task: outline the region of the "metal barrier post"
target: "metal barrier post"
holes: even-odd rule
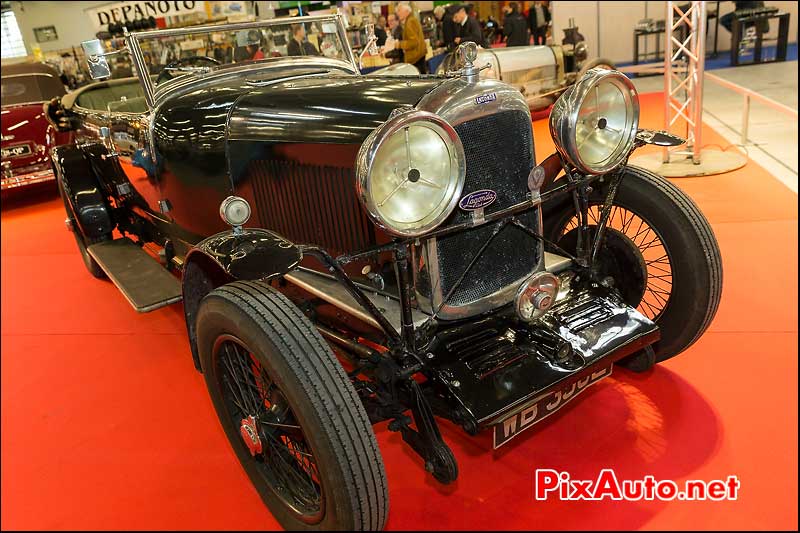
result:
[[[750,97],[747,93],[742,97],[744,98],[743,109],[742,121],[741,142],[743,146],[747,144],[749,122],[750,104]]]
[[[733,151],[703,150],[702,137],[703,96],[704,80],[706,27],[706,1],[692,1],[684,12],[678,2],[668,1],[665,27],[664,94],[665,130],[669,131],[679,125],[682,131],[672,131],[686,138],[686,145],[671,149],[665,148],[658,154],[650,154],[636,157],[634,163],[665,176],[679,177],[715,174],[739,168],[746,163],[745,155]],[[679,68],[675,63],[682,62]]]
[[[693,81],[693,106],[692,115],[694,123],[693,133],[692,156],[693,164],[701,164],[702,134],[703,98],[704,86],[705,48],[706,34],[706,1],[697,2],[697,12],[693,14],[693,19],[696,24],[694,34],[695,67],[692,71]]]
[[[693,163],[700,164],[702,116],[702,80],[704,65],[705,41],[705,1],[692,1],[688,9],[684,12],[678,2],[667,1],[665,61],[664,65],[665,77],[665,129],[669,130],[681,119],[687,124],[684,132]],[[680,59],[686,63],[686,68],[678,73],[671,63]],[[668,149],[663,150],[663,163],[669,163],[672,152]],[[676,152],[681,155],[687,155],[687,151],[684,147]]]
[[[670,122],[670,96],[672,92],[673,66],[673,61],[671,44],[673,37],[672,11],[671,2],[667,2],[667,12],[668,16],[665,20],[665,43],[664,66],[664,114],[666,125],[666,130],[669,130]],[[666,164],[670,160],[668,147],[664,147],[662,151],[662,162]]]

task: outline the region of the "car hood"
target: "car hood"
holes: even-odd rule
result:
[[[425,95],[443,82],[444,78],[410,78],[406,76],[379,76],[371,77],[343,76],[316,76],[286,81],[250,91],[238,99],[229,117],[228,139],[235,140],[304,143],[360,144],[374,129],[385,121],[393,110],[406,106],[414,106]]]

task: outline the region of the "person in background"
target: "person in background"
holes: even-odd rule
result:
[[[246,49],[250,60],[264,59],[265,57],[264,53],[261,50],[259,46],[254,44],[249,44],[251,45],[247,45]]]
[[[487,47],[496,42],[502,42],[503,36],[501,31],[501,27],[498,21],[490,14],[485,22],[480,20],[479,23],[481,25],[484,37],[484,41],[487,43]]]
[[[474,42],[480,46],[485,46],[483,35],[480,24],[474,17],[468,15],[466,6],[462,5],[458,9],[453,16],[453,21],[455,22],[457,30],[457,35],[454,40],[456,45],[466,42]]]
[[[433,13],[436,24],[435,34],[433,42],[433,47],[435,48],[444,46],[443,28],[443,20],[445,13],[446,9],[443,5],[439,5],[434,8]]]
[[[458,34],[458,29],[453,19],[453,17],[460,7],[458,4],[451,4],[446,7],[445,15],[443,21],[443,35],[447,49],[452,49],[456,47],[455,40]]]
[[[528,25],[533,37],[533,45],[546,44],[548,26],[551,20],[551,15],[548,7],[545,2],[536,0],[529,10],[528,17]]]
[[[237,32],[237,43],[239,43],[234,52],[233,58],[236,63],[240,62],[261,59],[266,57],[260,48],[262,37],[261,31],[255,30],[244,30],[241,32]]]
[[[437,21],[437,26],[436,47],[443,47],[449,50],[455,47],[455,39],[457,32],[453,17],[458,6],[450,5],[446,7],[439,5],[434,10],[434,16]]]
[[[733,18],[738,15],[735,13],[738,11],[761,8],[765,5],[763,1],[734,1],[734,11],[721,16],[719,20],[720,24],[730,32],[732,32]],[[760,28],[762,32],[769,32],[769,25],[767,20],[761,21]],[[746,30],[742,30],[742,35],[746,34]]]
[[[525,19],[519,12],[519,8],[517,2],[509,2],[503,9],[505,15],[503,29],[503,34],[506,39],[506,43],[508,47],[517,46],[525,46],[529,44],[530,40],[530,36],[527,23]]]
[[[292,26],[292,37],[287,46],[287,54],[290,56],[305,56],[309,55],[316,56],[321,55],[313,44],[305,40],[306,34],[305,28],[303,24],[296,24]]]
[[[260,47],[262,36],[261,31],[253,29],[248,32],[248,43],[246,47],[248,58],[252,60],[264,59],[265,56]]]
[[[395,48],[404,50],[404,63],[414,64],[422,75],[428,72],[425,58],[427,49],[421,24],[417,17],[413,16],[411,7],[406,3],[400,3],[396,9],[396,13],[403,28],[402,33],[402,39],[395,42]]]
[[[387,33],[386,28],[387,24],[386,17],[380,16],[375,26],[375,34],[377,38],[376,45],[380,47],[385,45],[387,37]]]
[[[399,20],[395,12],[388,15],[387,23],[389,29],[389,33],[394,41],[397,42],[402,40],[403,31]],[[390,60],[392,64],[404,62],[404,57],[403,50],[399,48],[395,49],[392,49],[385,52],[385,57]]]
[[[391,41],[386,44],[391,48],[385,51],[383,55],[393,64],[396,63],[403,63],[403,48],[394,48],[394,43],[396,43],[403,40],[403,26],[400,25],[400,21],[395,13],[390,13],[386,20],[386,24],[388,25],[388,34],[387,41],[390,36]]]

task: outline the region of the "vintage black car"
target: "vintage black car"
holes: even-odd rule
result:
[[[293,529],[381,529],[388,516],[387,480],[371,424],[387,419],[438,482],[449,483],[457,478],[457,461],[439,431],[439,419],[449,420],[471,435],[488,429],[498,447],[553,412],[620,365],[640,372],[689,348],[710,325],[720,298],[722,274],[719,250],[711,228],[692,200],[665,179],[627,164],[632,150],[646,143],[668,145],[682,142],[667,134],[638,129],[638,96],[628,79],[614,70],[592,69],[557,101],[550,120],[557,153],[536,159],[529,106],[519,91],[501,81],[479,78],[474,45],[463,44],[464,68],[450,76],[374,77],[360,75],[338,16],[132,33],[125,38],[139,79],[96,82],[52,105],[49,114],[59,126],[76,132],[77,144],[55,149],[53,159],[71,228],[90,273],[110,278],[139,312],[182,301],[194,365],[203,374],[224,431],[260,496],[283,526]],[[178,57],[159,72],[143,61],[144,52],[156,58],[160,41],[220,42],[225,33],[255,30],[276,35],[299,23],[328,47],[328,56],[272,57],[223,65],[210,56]],[[85,43],[92,71],[108,75],[100,43]]]

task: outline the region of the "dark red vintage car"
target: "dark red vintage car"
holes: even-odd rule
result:
[[[50,66],[39,63],[25,63],[5,66],[2,70],[2,145],[2,189],[4,193],[9,189],[55,179],[50,163],[49,152],[52,147],[71,142],[71,134],[58,132],[47,118],[44,109],[44,103],[55,97],[63,96],[66,92],[57,72]]]

